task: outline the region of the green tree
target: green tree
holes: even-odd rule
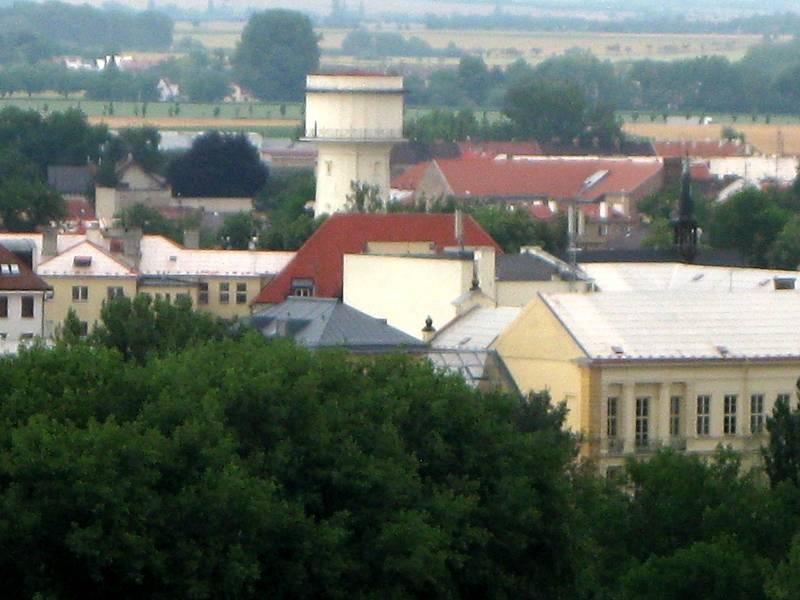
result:
[[[785,398],[781,398],[776,401],[772,415],[767,417],[766,428],[769,433],[769,440],[767,446],[762,450],[766,471],[773,486],[788,481],[800,488],[800,409],[791,407],[790,402]]]
[[[724,537],[711,542],[699,542],[677,551],[669,556],[653,556],[642,564],[629,570],[624,577],[622,598],[641,600],[758,600],[765,597],[763,589],[763,576],[758,563],[740,549],[733,537]]]
[[[139,228],[146,234],[161,235],[181,243],[183,234],[183,226],[194,228],[199,224],[193,220],[182,223],[173,221],[167,218],[154,208],[141,204],[136,204],[121,211],[117,216],[120,220],[121,226],[125,228]]]
[[[267,182],[268,170],[261,160],[258,151],[243,134],[223,134],[213,131],[197,137],[189,150],[172,161],[167,170],[168,178],[176,195],[188,197],[255,197]]]
[[[664,218],[656,218],[651,221],[646,234],[642,242],[642,247],[658,250],[670,250],[674,245],[674,234],[672,226],[668,220]]]
[[[346,198],[346,204],[349,212],[371,213],[384,211],[384,203],[380,196],[380,190],[378,186],[372,185],[357,181],[351,181],[351,191]]]
[[[746,189],[730,198],[713,210],[710,225],[711,241],[714,246],[739,250],[753,265],[764,266],[768,263],[769,249],[791,217],[789,211],[781,207],[773,194],[755,189]]]
[[[794,215],[788,220],[783,228],[777,236],[769,249],[769,257],[768,262],[772,267],[796,270],[800,267],[800,216]]]
[[[774,570],[768,580],[766,585],[767,597],[771,600],[789,600],[800,597],[800,535],[796,535],[793,540],[789,553],[785,561],[781,562]]]
[[[118,350],[126,360],[133,360],[143,363],[150,353],[160,355],[181,350],[195,343],[221,337],[225,334],[225,326],[222,321],[207,314],[193,311],[190,298],[178,297],[174,303],[161,299],[152,300],[148,295],[140,294],[133,298],[121,297],[105,301],[101,310],[101,323],[96,326],[90,338],[90,344]]]
[[[574,85],[557,83],[535,79],[530,79],[514,85],[507,90],[503,108],[504,114],[512,121],[515,135],[521,138],[530,138],[546,141],[556,139],[563,143],[569,143],[583,133],[586,128],[586,117],[587,105],[582,91]]]
[[[27,181],[21,178],[15,177],[0,181],[0,219],[4,228],[14,232],[32,231],[38,226],[48,224],[52,221],[57,221],[65,215],[65,203],[59,194],[44,184],[38,181]]]
[[[317,36],[308,17],[298,12],[280,9],[275,9],[257,13],[250,17],[232,60],[237,78],[242,85],[264,100],[299,100],[303,97],[306,75],[319,67],[320,51]]]
[[[561,245],[555,238],[555,234],[551,230],[550,224],[535,220],[528,211],[523,209],[513,210],[504,206],[484,205],[470,208],[469,212],[481,226],[508,253],[518,253],[521,246],[530,245],[540,245],[549,250],[554,250]]]
[[[227,248],[239,250],[244,250],[248,249],[252,240],[260,237],[261,224],[249,213],[242,212],[226,216],[222,225],[218,232],[218,237],[221,243]]]

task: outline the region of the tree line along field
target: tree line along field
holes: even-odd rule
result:
[[[462,50],[481,55],[489,65],[505,65],[521,57],[532,64],[573,49],[590,51],[601,59],[618,60],[650,59],[667,60],[691,58],[704,55],[720,55],[732,60],[740,59],[749,48],[763,40],[759,35],[693,34],[644,34],[589,32],[573,32],[429,29],[422,27],[399,28],[385,27],[379,31],[400,33],[407,38],[418,37],[436,49],[443,49],[452,43]],[[408,63],[423,65],[438,65],[457,64],[458,59],[439,57],[393,57],[389,59],[355,61],[350,57],[329,54],[341,49],[343,40],[352,29],[334,28],[317,28],[325,64],[358,64],[362,66]],[[234,49],[244,26],[243,22],[211,22],[194,24],[180,20],[175,27],[175,43],[189,37],[211,48]]]
[[[228,103],[146,102],[146,115],[142,114],[143,103],[133,102],[110,102],[87,100],[77,98],[39,97],[16,97],[0,98],[0,109],[10,105],[25,109],[32,109],[43,113],[63,111],[74,107],[85,113],[92,124],[105,123],[112,128],[118,128],[148,125],[164,129],[185,129],[189,130],[214,129],[258,131],[272,136],[291,136],[300,123],[302,103]],[[113,114],[109,108],[113,103]]]

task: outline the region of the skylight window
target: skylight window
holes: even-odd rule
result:
[[[76,267],[90,267],[92,263],[92,256],[75,256],[72,264]]]
[[[18,275],[20,272],[19,265],[17,264],[11,264],[10,266],[11,274],[14,275]]]
[[[619,356],[624,354],[624,348],[618,345],[614,345],[610,347],[614,353]]]
[[[10,265],[8,264],[0,264],[0,274],[5,275],[10,275],[11,273]]]

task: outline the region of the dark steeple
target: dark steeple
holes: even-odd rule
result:
[[[679,203],[678,218],[673,221],[675,249],[684,261],[692,263],[697,254],[698,231],[697,222],[694,216],[694,204],[691,194],[691,179],[689,169],[689,160],[687,156],[684,162],[681,191]]]

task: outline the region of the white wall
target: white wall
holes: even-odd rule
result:
[[[388,324],[420,339],[427,315],[431,317],[435,328],[440,329],[457,315],[457,307],[452,302],[470,289],[473,272],[472,260],[374,255],[344,255],[343,298],[345,303],[374,317],[387,319]]]
[[[14,351],[24,333],[36,336],[42,336],[43,312],[43,292],[0,291],[0,296],[8,297],[8,318],[0,318],[0,334],[5,334],[5,340],[0,340],[6,342],[0,346],[8,351]],[[21,318],[22,296],[32,296],[34,300],[34,318]],[[4,352],[0,348],[0,353]]]
[[[361,143],[327,142],[318,144],[319,155],[317,165],[317,170],[315,215],[346,211],[347,198],[351,193],[351,183],[354,181],[378,187],[380,196],[384,201],[388,201],[390,188],[390,169],[389,160],[392,143]]]

